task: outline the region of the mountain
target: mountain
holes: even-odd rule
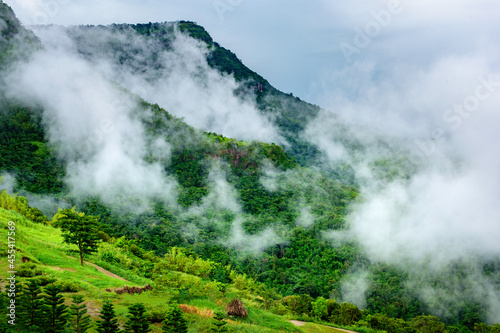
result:
[[[23,214],[27,219],[47,224],[59,207],[71,207],[100,219],[102,242],[98,262],[120,276],[138,275],[137,281],[171,284],[167,293],[189,293],[189,282],[201,279],[199,283],[235,287],[235,293],[255,305],[252,311],[270,310],[276,314],[348,324],[396,332],[410,332],[413,326],[431,321],[442,331],[444,324],[426,315],[438,313],[449,329],[471,330],[496,310],[491,304],[469,294],[481,289],[468,278],[480,268],[493,291],[498,289],[500,276],[496,258],[470,266],[463,262],[451,263],[448,271],[415,270],[370,259],[359,242],[349,237],[352,212],[371,200],[372,193],[384,193],[386,184],[409,185],[429,165],[411,149],[411,140],[387,136],[374,129],[349,124],[333,114],[274,88],[268,81],[242,64],[235,54],[216,43],[202,26],[186,21],[129,25],[58,27],[33,27],[36,35],[22,27],[8,6],[1,3],[1,65],[3,69],[0,107],[0,174],[4,174],[2,185],[24,197],[0,201],[0,207]],[[173,258],[177,254],[190,265],[169,264],[167,281],[152,279],[151,268],[162,258]],[[326,298],[358,303],[366,311],[344,301],[345,316],[341,320],[332,301],[327,311]],[[122,245],[136,257],[111,255]],[[204,302],[189,294],[185,300],[191,307]],[[196,265],[209,267],[206,275],[193,274]],[[457,284],[464,288],[466,296],[441,297],[455,294]],[[149,258],[142,270],[134,263],[138,258]],[[34,252],[30,253],[41,264],[48,264]],[[26,206],[28,201],[48,216]],[[428,290],[440,291],[433,298]],[[20,222],[31,228],[31,222]]]

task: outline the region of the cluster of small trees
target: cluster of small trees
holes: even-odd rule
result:
[[[419,315],[407,320],[391,317],[386,314],[368,314],[368,311],[361,311],[356,305],[348,303],[338,303],[334,300],[321,297],[314,299],[308,295],[299,295],[287,296],[282,301],[283,305],[289,310],[298,316],[313,318],[313,320],[327,322],[343,326],[362,326],[389,333],[466,333],[470,332],[489,333],[500,333],[500,324],[488,325],[481,323],[475,323],[471,328],[463,325],[457,326],[446,326],[438,317],[429,315]]]
[[[89,315],[82,295],[76,295],[72,297],[72,304],[67,306],[60,287],[52,283],[42,289],[35,280],[30,280],[25,284],[16,288],[16,309],[14,325],[10,324],[4,320],[0,321],[0,332],[43,333],[58,333],[67,332],[69,327],[71,332],[82,333],[87,333],[93,323]],[[151,331],[150,322],[147,318],[145,304],[139,303],[129,305],[127,319],[121,330],[113,305],[110,301],[104,301],[100,315],[100,319],[95,322],[97,333],[116,333],[120,332],[131,333],[146,333]],[[188,326],[180,308],[174,304],[168,312],[162,328],[163,332],[180,333],[186,333]],[[0,300],[0,317],[7,317],[6,309],[10,301],[6,294],[2,292]]]
[[[0,207],[5,209],[14,211],[19,213],[29,219],[37,223],[47,224],[49,221],[47,217],[37,208],[29,206],[29,202],[26,197],[13,195],[8,194],[6,190],[2,190],[0,193]],[[2,181],[2,177],[0,177],[0,184]]]
[[[91,321],[84,303],[83,295],[76,295],[72,297],[72,303],[69,307],[64,304],[65,300],[61,293],[61,288],[53,283],[48,285],[42,289],[35,280],[29,280],[25,285],[16,287],[16,297],[15,299],[16,311],[13,323],[1,322],[0,327],[0,332],[36,332],[51,333],[64,332],[68,325],[74,332],[81,333],[86,333],[91,324]],[[2,293],[1,300],[2,317],[7,317],[6,310],[12,299],[7,298],[7,294]]]

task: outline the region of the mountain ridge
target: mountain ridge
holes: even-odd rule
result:
[[[16,181],[14,190],[29,196],[29,192],[47,195],[59,205],[76,206],[85,213],[101,217],[103,237],[122,237],[161,257],[180,247],[188,256],[218,263],[213,273],[221,283],[236,283],[224,270],[227,266],[284,295],[284,307],[276,307],[277,312],[302,306],[307,316],[313,316],[312,304],[320,305],[326,298],[343,299],[349,292],[348,287],[362,289],[366,308],[358,322],[361,327],[384,328],[431,313],[431,308],[411,285],[413,272],[368,260],[355,240],[347,238],[338,241],[349,229],[348,213],[368,199],[357,185],[356,163],[378,176],[376,185],[387,183],[406,184],[418,170],[420,159],[412,159],[407,148],[343,122],[312,105],[276,90],[258,74],[245,67],[234,54],[215,43],[204,28],[188,21],[174,23],[57,28],[65,31],[77,47],[61,51],[49,44],[42,53],[36,46],[25,53],[13,44],[2,44],[22,59],[7,83],[19,89],[1,96],[0,171],[13,174]],[[214,110],[232,102],[228,110],[233,113],[240,112],[262,120],[260,124],[276,126],[287,143],[284,147],[260,140],[239,140],[188,125],[181,117],[169,112],[192,102],[194,108],[204,108],[196,97],[222,91],[222,102],[203,110]],[[470,331],[486,318],[487,306],[476,298],[465,300],[459,297],[461,303],[452,305],[442,318],[454,333],[453,324]],[[122,82],[139,77],[133,88],[166,87],[171,89],[183,84],[196,86],[173,107],[165,108],[123,85],[110,74],[126,75]],[[324,168],[320,141],[308,140],[303,136],[316,129],[316,140],[322,135],[338,143],[338,151],[329,152],[334,158],[347,149],[348,161]],[[441,279],[444,274],[425,281],[452,294],[454,290]],[[497,272],[494,260],[482,266],[494,283]],[[453,267],[453,274],[466,276],[471,268],[459,263]],[[172,73],[178,74],[171,85],[161,86],[162,80]],[[231,125],[250,124],[250,118],[240,117]],[[47,80],[47,73],[58,73],[57,80]],[[315,126],[322,123],[329,131],[319,132]],[[395,332],[410,332],[401,327],[391,327]],[[19,21],[9,20],[11,24],[22,30]],[[165,59],[175,63],[180,69],[169,66]],[[98,34],[114,42],[105,44]],[[24,40],[9,35],[8,41]],[[38,44],[37,40],[28,38],[28,44]],[[436,296],[434,304],[442,301]]]

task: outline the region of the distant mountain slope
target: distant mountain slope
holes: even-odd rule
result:
[[[331,113],[276,90],[261,76],[244,66],[236,56],[213,41],[203,28],[191,22],[69,27],[33,27],[39,39],[21,26],[7,5],[0,3],[1,21],[0,65],[2,69],[0,92],[0,175],[7,173],[6,180],[14,180],[14,190],[37,200],[56,200],[52,206],[64,204],[101,218],[103,238],[126,236],[141,251],[152,251],[160,257],[176,252],[178,247],[194,263],[199,257],[212,262],[213,281],[227,285],[245,283],[244,275],[266,285],[266,294],[297,295],[283,300],[299,314],[313,315],[312,304],[322,307],[326,298],[354,300],[367,306],[359,325],[384,327],[428,313],[437,304],[443,304],[447,311],[442,315],[448,324],[467,325],[469,331],[488,314],[487,293],[470,298],[454,295],[454,284],[447,285],[448,279],[466,287],[468,294],[476,292],[475,284],[467,284],[470,270],[484,270],[495,293],[500,285],[498,260],[470,266],[451,262],[449,273],[435,274],[424,269],[415,277],[408,271],[368,260],[361,245],[349,234],[350,222],[346,217],[365,203],[373,203],[375,216],[365,219],[365,233],[392,235],[369,224],[376,220],[398,224],[400,216],[374,200],[389,194],[397,197],[406,192],[397,190],[411,182],[422,164],[408,140],[382,135],[375,130],[346,123]],[[151,270],[126,257],[122,262],[107,252],[107,260],[151,275]],[[450,302],[421,291],[430,286],[451,297]],[[397,212],[406,210],[411,196],[397,204]],[[282,315],[288,311],[284,307],[277,309]],[[346,311],[357,309],[343,305]]]
[[[0,63],[3,64],[13,59],[22,56],[26,56],[26,52],[32,49],[40,47],[41,45],[39,40],[32,31],[23,27],[11,8],[5,4],[0,3]]]
[[[276,89],[264,78],[244,65],[234,53],[216,43],[204,28],[192,22],[180,21],[169,23],[155,23],[131,25],[125,24],[106,26],[88,26],[72,27],[67,30],[78,51],[89,60],[97,61],[105,57],[110,57],[118,67],[116,71],[130,70],[136,75],[148,75],[148,71],[155,67],[158,71],[169,70],[165,65],[165,59],[161,55],[167,51],[172,51],[177,32],[180,31],[205,44],[206,50],[206,60],[210,67],[224,74],[233,76],[242,86],[233,91],[242,98],[255,100],[258,108],[263,116],[271,118],[279,133],[288,143],[284,148],[302,165],[313,165],[319,158],[316,146],[301,138],[300,134],[305,128],[308,122],[318,115],[320,108]],[[144,36],[148,49],[139,51],[140,47],[135,43],[139,36]],[[119,36],[136,32],[127,39]],[[150,75],[146,78],[151,81],[158,78]],[[137,56],[137,52],[141,52],[141,57]]]
[[[97,51],[136,73],[151,69],[146,78],[152,80],[155,72],[163,66],[154,55],[141,58],[137,44],[125,44],[119,35],[109,34],[110,44],[99,44],[103,40],[88,38],[107,30],[131,30],[130,26],[80,27],[69,31],[78,45],[86,45],[76,52],[51,53],[50,45],[28,60],[20,60],[7,85],[11,94],[17,81],[36,75],[37,84],[28,89],[15,89],[16,97],[2,98],[2,114],[0,118],[1,147],[0,172],[14,175],[17,190],[54,195],[91,214],[100,215],[108,233],[116,236],[127,235],[140,239],[144,248],[163,255],[172,246],[184,246],[204,257],[225,264],[229,264],[288,294],[296,292],[325,296],[338,287],[342,272],[346,272],[352,263],[355,250],[351,248],[333,249],[321,236],[324,231],[334,228],[342,228],[344,212],[348,204],[357,194],[355,188],[333,181],[310,169],[302,168],[279,145],[257,141],[245,142],[195,129],[157,105],[148,103],[117,84],[102,79],[99,73],[86,76],[91,67],[79,57],[91,59]],[[159,37],[146,46],[158,46],[160,50],[171,47],[173,24],[158,24],[150,27]],[[85,126],[94,131],[93,116],[98,120],[108,111],[114,127],[104,126],[98,136],[86,132]],[[288,263],[302,261],[306,258],[312,263],[309,271],[298,271]],[[255,255],[261,255],[260,265],[254,267],[246,263]],[[305,244],[313,244],[314,252],[302,250]],[[76,63],[76,69],[67,64],[68,60]],[[51,65],[59,75],[51,76]],[[144,26],[133,26],[140,31]],[[48,90],[39,85],[51,86]],[[271,265],[280,269],[270,270]],[[67,68],[58,72],[66,64]]]

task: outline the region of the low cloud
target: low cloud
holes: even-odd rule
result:
[[[500,257],[500,226],[497,222],[500,210],[497,200],[500,196],[499,155],[495,144],[500,138],[495,126],[500,120],[497,111],[500,106],[500,77],[494,62],[481,51],[472,56],[443,58],[424,70],[405,70],[396,66],[392,71],[375,74],[375,66],[361,66],[357,63],[334,78],[347,77],[346,89],[331,99],[331,109],[341,115],[340,121],[329,117],[326,111],[305,131],[306,137],[326,154],[331,164],[345,163],[353,167],[361,193],[346,219],[349,227],[347,231],[332,231],[328,236],[336,243],[347,241],[356,242],[371,262],[390,264],[408,272],[414,268],[413,280],[429,281],[429,285],[413,283],[412,288],[419,288],[422,299],[430,303],[432,293],[458,292],[459,285],[451,284],[441,290],[433,290],[432,279],[454,276],[452,268],[465,262],[477,262],[477,267],[466,271],[465,281],[477,281],[469,286],[471,296],[473,290],[480,290],[489,308],[490,319],[498,318],[498,287],[486,292],[494,282],[480,272],[481,265]],[[464,112],[459,126],[453,126],[446,116],[457,105],[477,100],[477,104],[462,108]],[[454,297],[452,293],[446,304],[458,304],[463,297]],[[475,97],[479,88],[484,93],[489,91],[488,97],[481,100]],[[376,129],[367,131],[360,130],[369,127]],[[436,307],[436,314],[444,313]],[[430,274],[431,278],[424,278],[424,274]]]
[[[148,140],[145,135],[144,126],[137,114],[139,106],[137,99],[105,78],[90,65],[76,54],[60,45],[70,41],[63,39],[56,48],[49,46],[44,50],[35,53],[28,63],[19,64],[5,78],[9,97],[44,107],[43,122],[46,127],[48,142],[56,149],[60,158],[67,161],[66,182],[73,194],[88,196],[98,196],[107,204],[118,204],[124,209],[142,211],[151,198],[159,198],[171,204],[176,203],[176,180],[165,173],[163,163],[147,163],[143,161],[148,151]],[[166,143],[161,143],[162,147],[167,153],[169,148]]]
[[[126,27],[119,29],[101,27],[87,28],[69,28],[69,33],[75,41],[76,45],[61,45],[60,38],[54,38],[54,29],[42,29],[37,31],[45,44],[56,42],[58,47],[75,48],[86,56],[100,72],[149,102],[158,104],[174,115],[183,119],[193,127],[242,140],[257,140],[282,144],[286,141],[279,135],[271,119],[261,114],[256,105],[254,92],[250,91],[244,94],[236,92],[247,90],[230,75],[223,74],[209,66],[206,59],[209,50],[206,44],[179,32],[176,23],[161,23],[160,28],[168,31],[171,36],[166,42],[163,35],[152,38],[138,35],[132,28]],[[126,51],[126,60],[119,58],[122,51]],[[120,52],[112,46],[119,44]]]

